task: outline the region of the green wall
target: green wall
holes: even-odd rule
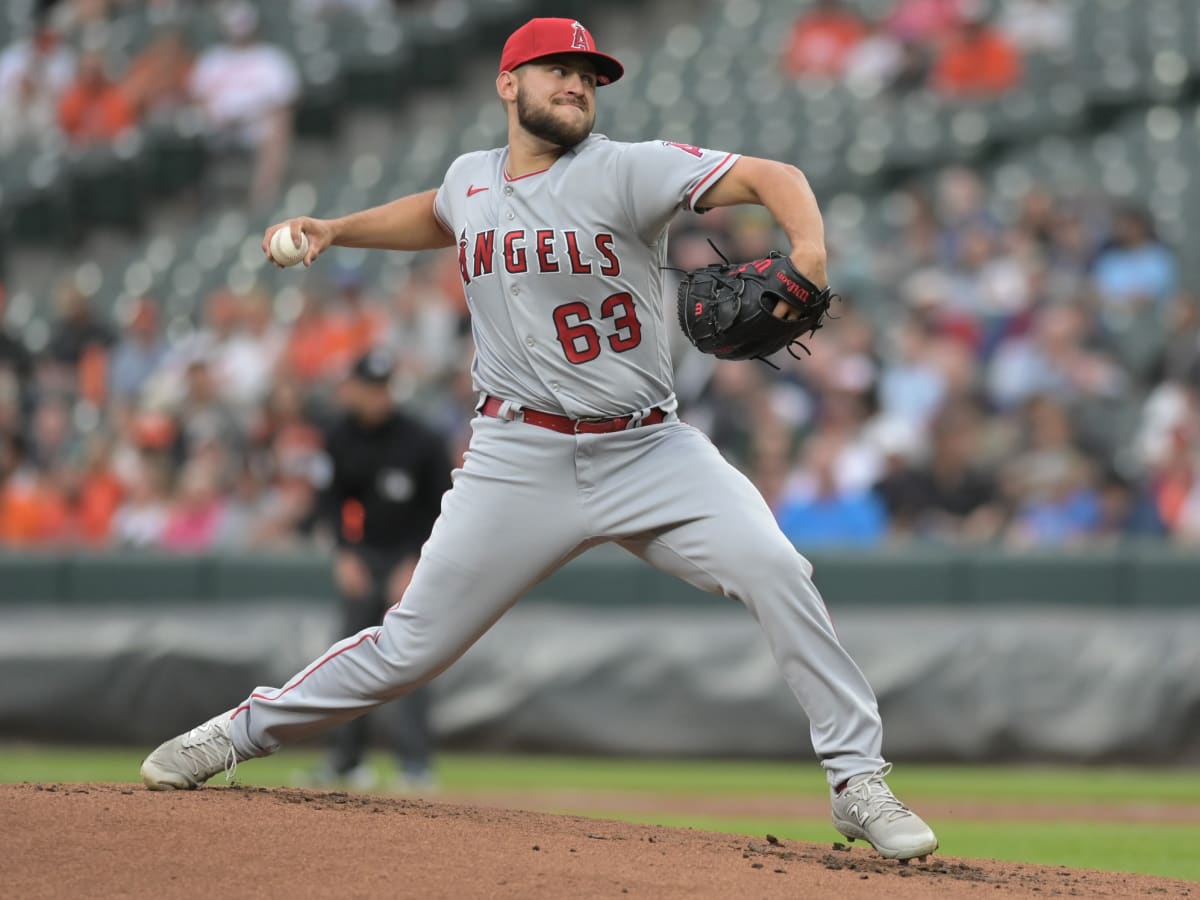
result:
[[[1118,547],[1101,551],[1014,554],[996,551],[951,551],[922,548],[870,553],[811,554],[816,582],[831,605],[979,605],[1021,603],[1092,606],[1180,606],[1200,603],[1200,555],[1158,545]],[[0,555],[0,603],[40,602],[70,604],[120,601],[159,602],[284,598],[327,603],[334,594],[329,559],[321,554],[295,555],[262,554],[179,557],[132,554],[10,554]],[[701,593],[609,546],[585,555],[537,587],[529,596],[561,602],[612,605],[688,605],[728,602]]]

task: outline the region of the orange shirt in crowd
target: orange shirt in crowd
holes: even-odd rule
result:
[[[972,36],[964,34],[952,39],[937,63],[933,75],[933,86],[942,93],[954,95],[978,95],[1002,93],[1014,87],[1020,79],[1021,64],[1019,51],[1000,31],[984,27]]]
[[[302,316],[291,329],[284,352],[284,364],[286,369],[297,378],[307,382],[319,380],[329,367],[331,351],[335,342],[335,326],[328,316],[318,312]]]
[[[793,76],[806,75],[837,76],[843,71],[849,53],[867,34],[866,26],[858,16],[848,11],[831,10],[814,12],[799,18],[793,27],[783,58],[784,69]]]
[[[64,133],[77,143],[101,142],[110,141],[135,123],[135,116],[133,107],[126,95],[112,84],[96,88],[77,83],[69,87],[62,97],[59,106],[59,123]]]
[[[318,313],[302,317],[292,328],[284,354],[285,366],[295,376],[306,381],[338,376],[352,365],[354,360],[378,344],[385,334],[387,321],[385,312],[368,306],[359,310],[330,315]]]
[[[111,471],[101,470],[89,474],[81,485],[77,511],[77,522],[80,535],[87,544],[102,545],[108,541],[112,519],[121,504],[124,492],[120,481]]]
[[[9,479],[0,493],[0,538],[4,543],[24,546],[54,543],[66,539],[71,532],[71,515],[66,499],[61,492],[53,489],[44,478],[17,476]]]

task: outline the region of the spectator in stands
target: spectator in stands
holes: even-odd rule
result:
[[[46,356],[51,362],[71,370],[77,370],[86,351],[94,347],[107,350],[114,342],[115,337],[111,329],[94,315],[89,298],[80,289],[74,280],[67,280],[60,287],[58,299],[59,317],[53,328],[46,350]]]
[[[66,396],[50,395],[40,398],[31,422],[29,450],[30,458],[40,469],[47,470],[73,456],[78,446],[78,437],[72,424],[71,404]]]
[[[962,165],[953,165],[938,171],[932,214],[935,218],[933,226],[936,236],[936,260],[947,270],[959,266],[963,260],[963,243],[976,229],[998,234],[1001,227],[988,207],[988,190],[978,170]]]
[[[919,538],[941,542],[978,542],[994,539],[1005,521],[992,475],[976,462],[980,457],[980,424],[978,412],[967,404],[948,406],[933,423],[930,459],[926,464],[891,474],[879,483],[877,490],[885,505],[893,527],[906,526],[906,532]]]
[[[25,439],[19,435],[0,436],[0,543],[20,546],[51,545],[65,541],[70,533],[70,518],[67,503],[59,482],[49,469],[38,466],[30,456]]]
[[[133,59],[120,85],[139,117],[152,120],[186,105],[190,100],[190,86],[193,64],[193,58],[184,34],[176,28],[162,31]]]
[[[1174,253],[1157,237],[1149,212],[1138,206],[1123,206],[1116,210],[1109,240],[1098,253],[1092,271],[1092,277],[1104,311],[1111,315],[1131,317],[1149,314],[1164,321],[1169,310],[1168,303],[1178,284],[1177,265]]]
[[[1002,343],[987,368],[987,388],[990,399],[1000,409],[1013,409],[1035,395],[1048,394],[1063,400],[1071,400],[1083,397],[1111,398],[1121,396],[1128,386],[1127,376],[1109,355],[1086,345],[1088,317],[1078,306],[1063,306],[1041,309],[1030,334],[1012,336]]]
[[[419,269],[399,285],[393,296],[390,314],[384,321],[383,342],[396,353],[399,362],[400,378],[407,383],[436,380],[458,365],[462,357],[458,311],[452,298],[447,296],[429,269]]]
[[[923,50],[916,43],[903,41],[886,28],[882,19],[869,24],[862,40],[849,50],[845,59],[844,76],[847,86],[860,96],[873,96],[892,91],[902,93],[924,84],[927,75],[928,63]]]
[[[1064,404],[1048,394],[1030,397],[1019,412],[1021,445],[1010,453],[1000,472],[1001,488],[1014,516],[1005,539],[1018,546],[1036,546],[1041,540],[1050,543],[1076,543],[1098,526],[1100,513],[1098,483],[1094,464],[1081,452],[1077,431]]]
[[[144,297],[136,301],[126,327],[113,352],[110,370],[110,391],[115,400],[132,404],[148,382],[167,358],[170,346],[161,331],[157,304],[152,298]]]
[[[112,466],[113,441],[107,435],[93,434],[85,444],[83,463],[78,472],[78,482],[74,499],[74,512],[77,535],[80,542],[87,546],[100,547],[109,544],[112,525],[116,513],[123,501],[124,489]]]
[[[817,77],[836,78],[842,75],[849,54],[867,34],[867,27],[861,17],[841,0],[817,0],[814,7],[800,16],[793,25],[783,56],[783,68],[792,77]]]
[[[317,493],[314,485],[323,470],[320,436],[311,437],[297,428],[282,433],[274,444],[270,472],[255,508],[254,529],[248,538],[251,545],[283,546],[311,535],[316,505]]]
[[[1147,487],[1158,515],[1170,532],[1177,535],[1186,530],[1192,531],[1199,520],[1191,518],[1192,526],[1184,526],[1184,511],[1200,482],[1200,470],[1196,447],[1200,447],[1200,397],[1192,384],[1179,380],[1170,380],[1157,385],[1148,395],[1141,407],[1141,419],[1133,446],[1133,456],[1144,467]],[[1200,506],[1190,504],[1191,514],[1200,512]]]
[[[75,145],[108,144],[134,125],[136,120],[135,111],[127,96],[107,75],[104,53],[90,50],[81,57],[76,77],[63,94],[59,104],[58,117],[61,130]]]
[[[1061,0],[1007,0],[1000,19],[1000,27],[1021,51],[1028,54],[1056,52],[1068,48],[1073,40],[1073,25],[1072,10]]]
[[[256,157],[249,201],[259,209],[274,200],[284,174],[291,146],[293,113],[301,88],[299,72],[289,55],[279,47],[261,41],[257,36],[258,12],[252,4],[240,0],[222,8],[221,19],[228,42],[211,47],[202,54],[191,76],[191,91],[203,109],[222,146],[252,151]]]
[[[264,400],[252,421],[249,437],[257,453],[264,454],[267,458],[253,460],[254,464],[268,470],[276,465],[276,458],[284,453],[284,447],[307,447],[320,446],[322,435],[306,405],[304,394],[296,381],[281,376],[274,379],[269,396]]]
[[[253,291],[239,297],[233,297],[232,302],[238,307],[234,313],[234,328],[221,352],[221,388],[223,397],[240,410],[249,410],[266,398],[287,337],[274,320],[270,297],[263,291]]]
[[[111,542],[116,546],[130,548],[153,548],[161,545],[169,514],[169,470],[164,460],[158,460],[143,467],[129,489],[124,502],[115,512],[110,533]]]
[[[993,96],[1004,93],[1016,87],[1021,77],[1021,62],[1019,50],[1004,33],[990,24],[983,12],[975,11],[963,21],[946,42],[934,65],[931,77],[932,86],[943,96],[968,98]]]
[[[897,38],[906,43],[935,47],[948,37],[959,25],[963,19],[964,0],[897,0],[886,20],[886,26]]]
[[[75,68],[74,54],[62,41],[60,35],[42,17],[35,25],[33,34],[29,38],[15,42],[0,52],[0,144],[9,144],[24,140],[34,140],[48,137],[55,132],[58,100],[71,81]]]
[[[1038,457],[1032,469],[1022,472],[1020,478],[1020,501],[1005,539],[1009,545],[1020,548],[1046,548],[1081,545],[1101,527],[1101,498],[1092,466],[1079,458],[1064,456]]]
[[[58,97],[48,81],[41,81],[32,75],[23,73],[6,86],[0,86],[0,148],[9,148],[19,145],[33,146],[57,133],[57,105]]]
[[[229,404],[224,401],[218,389],[209,361],[203,356],[197,356],[187,365],[184,395],[175,416],[178,423],[181,455],[185,458],[193,457],[202,447],[213,446],[241,450],[245,432]]]
[[[209,463],[194,459],[184,469],[180,478],[179,494],[171,504],[160,540],[162,547],[169,551],[185,553],[203,552],[215,547],[220,532],[226,504],[221,495],[218,473]]]
[[[869,488],[840,486],[835,463],[841,450],[836,442],[822,436],[810,440],[804,452],[804,463],[798,476],[784,493],[776,512],[780,528],[795,545],[807,547],[869,547],[879,544],[884,538],[887,526],[886,513],[881,501]]]
[[[1123,476],[1110,466],[1105,471],[1100,481],[1099,512],[1097,525],[1092,534],[1093,541],[1118,542],[1127,538],[1160,538],[1166,536],[1166,529],[1148,492],[1143,485]],[[1188,519],[1186,512],[1181,518]]]
[[[879,387],[879,403],[882,415],[886,418],[918,423],[922,426],[932,421],[945,399],[948,387],[944,373],[937,364],[931,347],[936,338],[928,324],[914,318],[901,324],[892,332],[893,340],[892,352],[883,367]]]
[[[1028,313],[1033,298],[1029,271],[1014,255],[1006,252],[1001,240],[990,228],[975,224],[958,236],[958,259],[951,275],[952,307],[968,315],[979,328],[978,352],[986,360],[1001,340],[1018,328]]]

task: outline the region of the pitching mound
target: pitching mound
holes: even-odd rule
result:
[[[273,896],[291,897],[542,898],[796,898],[1046,897],[1053,895],[1092,897],[1200,896],[1194,885],[1159,878],[939,857],[905,866],[879,859],[867,848],[844,849],[774,840],[470,806],[283,789],[211,788],[196,792],[155,794],[129,785],[22,785],[0,785],[5,864],[0,871],[0,890],[6,896],[32,899],[77,896],[142,898]]]

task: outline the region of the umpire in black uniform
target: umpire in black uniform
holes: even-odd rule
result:
[[[327,431],[325,446],[329,464],[326,483],[319,497],[318,512],[337,537],[335,578],[341,597],[343,638],[380,624],[387,609],[401,601],[420,551],[438,515],[442,496],[451,486],[451,465],[444,441],[425,425],[396,408],[389,391],[395,358],[380,348],[359,358],[341,392],[346,412]],[[399,755],[405,781],[413,788],[432,787],[428,687],[423,687],[385,706],[379,719]],[[333,753],[321,780],[345,782],[365,790],[375,786],[374,774],[363,764],[368,738],[367,717],[362,717],[335,731]]]

